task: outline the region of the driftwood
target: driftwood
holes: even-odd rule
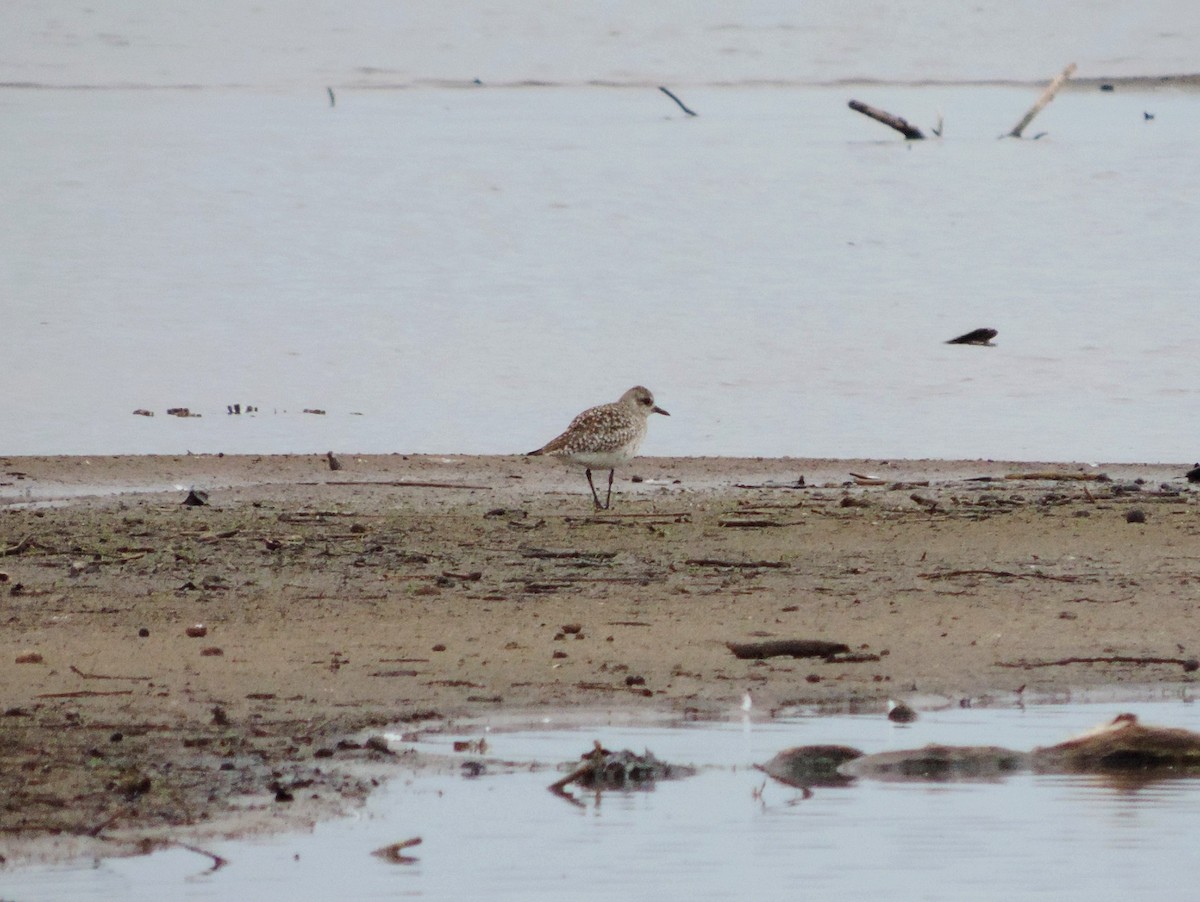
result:
[[[886,125],[902,133],[907,140],[921,140],[925,138],[924,134],[916,127],[912,125],[902,118],[852,99],[847,105],[852,109]]]
[[[689,116],[695,117],[699,114],[690,109],[670,90],[664,86],[660,86],[659,90],[669,97]]]
[[[371,854],[394,864],[411,864],[419,860],[415,857],[404,854],[407,850],[423,843],[422,837],[414,837],[409,839],[382,847],[374,850]]]
[[[1023,131],[1041,110],[1052,101],[1059,90],[1076,70],[1076,63],[1071,63],[1050,83],[1035,103],[1007,135],[1007,137],[1021,138]]]
[[[797,639],[799,640],[778,640],[754,643],[739,643],[727,642],[726,645],[737,658],[742,659],[758,660],[773,657],[791,657],[795,658],[810,657],[830,658],[835,655],[847,653],[851,650],[846,644],[821,640]]]

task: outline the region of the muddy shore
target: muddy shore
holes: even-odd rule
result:
[[[1200,644],[1188,624],[1199,599],[1200,494],[1182,478],[1187,466],[776,459],[640,459],[618,475],[612,511],[595,513],[582,474],[546,460],[504,457],[348,456],[334,472],[324,456],[0,457],[0,587],[5,625],[0,647],[0,853],[9,862],[77,854],[116,854],[307,822],[357,803],[396,766],[415,767],[411,754],[367,740],[383,728],[440,729],[448,724],[570,709],[701,718],[729,716],[749,689],[757,717],[808,706],[884,711],[888,697],[923,705],[1033,703],[1088,691],[1146,698],[1182,693],[1196,681]],[[792,639],[821,639],[847,647],[828,658],[736,658],[727,645]],[[208,493],[204,506],[181,504],[192,487]]]

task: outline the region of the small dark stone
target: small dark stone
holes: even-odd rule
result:
[[[961,344],[983,346],[991,346],[991,340],[995,338],[998,333],[997,330],[989,328],[979,328],[947,341],[948,344]]]
[[[1125,518],[1127,523],[1140,524],[1145,523],[1147,519],[1145,512],[1140,509],[1135,508],[1127,511]]]
[[[208,504],[208,493],[202,490],[191,489],[181,504],[188,506],[203,506]]]
[[[630,675],[626,677],[624,682],[626,686],[640,686],[645,685],[645,678],[641,676]]]
[[[110,738],[110,742],[116,743],[122,741],[124,737],[122,733],[118,731],[111,734]]]
[[[889,710],[887,716],[890,721],[897,723],[910,723],[915,721],[919,718],[917,712],[909,706],[901,702],[889,702]]]
[[[373,735],[366,740],[364,744],[364,748],[374,751],[387,754],[393,754],[385,738],[377,735]]]
[[[150,632],[147,628],[143,627],[138,630],[138,637],[143,638],[149,637]]]

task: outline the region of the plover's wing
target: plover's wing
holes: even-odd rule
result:
[[[568,453],[579,452],[605,453],[618,451],[627,444],[635,430],[627,412],[617,404],[606,404],[587,409],[575,417],[565,431],[540,449],[542,453],[564,452]]]

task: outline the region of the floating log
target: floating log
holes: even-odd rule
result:
[[[912,125],[902,118],[852,99],[847,105],[852,109],[886,125],[902,133],[907,140],[922,140],[926,137],[918,128]]]
[[[1053,100],[1056,94],[1075,71],[1076,63],[1071,63],[1050,83],[1035,103],[1007,135],[1009,137],[1020,138],[1023,131],[1041,110]]]
[[[774,657],[791,657],[795,658],[810,657],[830,658],[835,655],[849,653],[850,649],[846,644],[821,640],[796,639],[794,640],[778,640],[754,643],[725,643],[731,652],[739,659],[758,660]]]

